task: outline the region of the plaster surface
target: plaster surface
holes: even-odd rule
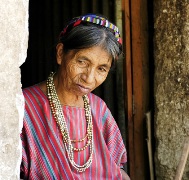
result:
[[[27,51],[28,41],[28,0],[5,0],[0,0],[0,22],[1,26],[0,31],[1,36],[0,41],[0,107],[0,179],[12,180],[19,179],[19,173],[21,158],[21,149],[20,134],[22,126],[23,119],[24,103],[24,99],[21,91],[20,72],[20,66],[25,60]]]

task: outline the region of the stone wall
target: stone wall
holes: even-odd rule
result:
[[[19,135],[22,127],[24,99],[21,91],[20,72],[19,66],[25,61],[28,43],[28,0],[0,0],[0,27],[1,25],[0,32],[1,37],[0,40],[0,179],[12,180],[19,179],[19,173],[21,158],[21,146],[20,139]]]
[[[156,152],[155,157],[156,174],[157,180],[173,180],[174,178],[181,154],[185,139],[189,134],[189,1],[185,0],[154,0],[154,25],[155,29],[154,34],[154,46],[155,68],[155,119]],[[187,163],[182,180],[189,180],[189,163]]]

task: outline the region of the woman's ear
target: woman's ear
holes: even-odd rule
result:
[[[62,43],[58,43],[56,47],[56,54],[57,64],[61,65],[63,57],[63,44]]]

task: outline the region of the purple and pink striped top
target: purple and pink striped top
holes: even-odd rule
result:
[[[126,157],[126,151],[120,132],[116,123],[104,101],[92,93],[88,94],[92,112],[93,124],[94,145],[93,156],[93,160],[91,166],[84,172],[77,172],[69,163],[59,128],[52,114],[48,100],[46,96],[37,85],[24,89],[23,91],[25,99],[25,105],[24,124],[21,135],[22,145],[23,146],[22,153],[21,173],[24,179],[39,180],[45,179],[46,180],[102,180],[122,180],[120,169],[127,160]],[[82,139],[86,134],[86,121],[84,108],[66,106],[62,106],[67,125],[71,139]],[[89,153],[88,147],[86,150],[79,152],[74,152],[74,158],[75,162],[82,165],[88,159]],[[76,142],[74,147],[83,147],[85,142]]]

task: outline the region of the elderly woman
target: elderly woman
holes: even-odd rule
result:
[[[104,82],[112,66],[118,58],[121,53],[121,41],[119,32],[117,27],[106,19],[92,13],[72,19],[60,34],[60,41],[56,47],[56,60],[59,67],[57,73],[51,73],[46,81],[25,89],[23,91],[25,99],[25,105],[24,124],[21,135],[23,150],[22,154],[21,173],[21,178],[26,179],[43,180],[41,179],[58,180],[62,179],[67,180],[76,180],[93,179],[98,180],[109,179],[120,180],[122,179],[129,180],[128,176],[123,169],[123,166],[126,161],[126,150],[120,132],[116,123],[104,101],[90,92]]]

